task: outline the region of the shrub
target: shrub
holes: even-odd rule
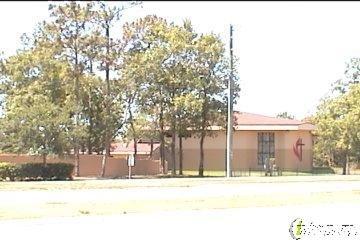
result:
[[[0,163],[0,180],[5,180],[9,179],[12,181],[16,179],[25,180],[61,180],[72,179],[73,169],[74,171],[74,165],[69,163],[50,163],[45,165],[42,163],[26,163],[17,165],[9,163]]]
[[[331,167],[330,167],[313,167],[313,174],[335,174],[334,168],[333,170]]]
[[[15,178],[19,177],[19,168],[17,165],[10,163],[4,162],[0,162],[0,180],[5,180],[9,179],[10,181],[14,181],[15,179]]]
[[[73,164],[65,163],[50,163],[52,164],[47,164],[47,166],[45,169],[45,173],[44,177],[49,178],[47,179],[61,180],[72,179],[73,169],[74,171],[74,166]]]
[[[45,165],[42,163],[27,163],[21,165],[20,170],[22,179],[39,180],[37,179],[48,180],[61,180],[72,179],[72,175],[74,167],[74,165],[69,163],[49,163]]]
[[[44,165],[43,163],[24,163],[19,166],[20,174],[19,174],[21,179],[25,180],[27,179],[34,180],[43,179]]]

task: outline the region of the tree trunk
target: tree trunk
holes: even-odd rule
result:
[[[100,177],[101,175],[101,177],[105,177],[105,171],[107,159],[107,155],[105,153],[102,158],[101,171]]]
[[[160,111],[159,121],[160,129],[160,158],[162,167],[162,171],[164,175],[166,173],[165,164],[165,157],[164,146],[165,142],[164,135],[164,126],[163,111],[163,107],[161,102]]]
[[[343,162],[343,173],[341,174],[346,175],[348,171],[347,172],[348,168],[348,154],[346,154],[346,156]]]
[[[171,119],[171,152],[172,170],[172,176],[175,176],[176,174],[176,149],[175,151],[176,143],[176,123],[177,111],[175,108],[174,104],[172,102],[171,106],[172,110]],[[176,90],[175,91],[175,86],[173,86],[172,85],[171,98],[173,102],[175,98],[175,94]],[[176,76],[174,73],[174,78],[176,78]]]
[[[42,170],[42,178],[45,179],[48,177],[48,172],[46,168],[47,164],[47,159],[46,161],[47,155],[48,154],[43,153],[42,156],[43,164],[44,168]]]
[[[350,173],[349,165],[350,161],[349,157],[350,158],[348,154],[346,154],[346,156],[343,162],[343,173],[341,174],[345,175],[349,175]]]
[[[150,142],[150,158],[152,158],[153,154],[153,139],[151,139]]]
[[[43,153],[42,155],[43,165],[46,166],[47,164],[47,154]]]
[[[83,145],[82,143],[81,148],[82,155],[84,155],[86,150],[85,148],[86,148],[84,143]]]
[[[108,140],[106,138],[105,140],[105,151],[103,155],[101,169],[101,177],[105,177],[105,170],[107,161],[110,154],[109,150],[108,149],[107,144]]]
[[[87,145],[87,152],[88,154],[92,154],[92,142],[91,138],[93,133],[93,119],[92,102],[92,90],[90,86],[89,100],[89,133]],[[92,73],[92,67],[91,68],[91,75]],[[90,65],[92,66],[92,64]]]
[[[75,124],[77,129],[79,125],[79,107],[80,109],[79,102],[80,104],[79,97],[79,87],[80,89],[79,80],[79,68],[78,55],[78,51],[77,46],[75,41],[75,46],[74,50],[75,54],[75,91],[74,89],[75,95],[76,105],[75,120]],[[79,176],[79,145],[78,136],[75,136],[74,139],[74,145],[75,165],[75,176]]]
[[[207,92],[205,88],[204,91],[204,101],[202,107],[202,117],[201,130],[200,149],[200,155],[199,172],[199,176],[202,177],[203,177],[204,169],[204,148],[203,150],[204,139],[206,135],[206,124],[207,118],[206,120],[207,114],[207,110],[208,112],[207,105]]]
[[[183,137],[179,136],[179,175],[183,175],[183,151],[182,142],[182,138]]]
[[[202,177],[204,176],[204,151],[203,146],[204,142],[205,134],[204,132],[201,133],[200,144],[200,155],[199,172],[199,176]]]
[[[110,81],[109,73],[110,75],[109,63],[110,43],[110,33],[109,35],[110,28],[108,22],[106,22],[106,37],[107,41],[106,48],[106,62],[105,67],[106,79],[105,77],[106,85],[106,107],[105,128],[105,154],[102,167],[102,173],[101,177],[104,177],[105,171],[105,165],[107,161],[107,159],[110,155],[111,136],[110,131]]]
[[[133,144],[134,148],[133,148],[134,150],[134,162],[136,161],[137,151],[137,137],[133,119],[131,110],[129,110],[130,116],[130,122],[131,128],[133,132],[134,136],[133,135],[134,146]]]
[[[110,87],[110,74],[109,63],[108,61],[110,60],[107,60],[106,67],[106,116],[107,114],[106,122],[106,143],[105,148],[106,156],[110,156],[111,139],[110,122],[111,115],[110,104],[111,104],[110,97],[111,88]],[[107,54],[109,54],[109,30],[107,29],[108,46],[107,47]]]
[[[165,160],[166,162],[165,155],[165,148],[164,143],[165,145],[165,139],[163,130],[161,130],[160,137],[160,156],[162,168],[163,175],[164,174],[168,171],[166,171]]]
[[[132,139],[134,140],[134,163],[136,163],[137,155],[137,138]]]
[[[173,176],[176,175],[176,154],[175,149],[176,135],[176,131],[174,121],[172,124],[172,129],[171,136],[172,134],[171,148],[171,152],[172,168],[172,174]]]
[[[75,176],[77,176],[78,178],[79,174],[79,149],[76,144],[74,151],[75,161]]]
[[[92,143],[91,139],[92,131],[92,120],[90,120],[91,118],[89,119],[90,121],[89,134],[88,139],[87,150],[87,154],[92,154]]]

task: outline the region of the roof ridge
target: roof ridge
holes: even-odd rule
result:
[[[272,116],[261,114],[248,112],[234,111],[234,113],[238,113],[242,114],[242,113],[254,115],[265,117],[272,118],[280,119],[291,120],[302,122],[303,122],[303,121],[296,119],[291,119],[280,117]]]
[[[236,111],[235,114],[235,121],[236,123],[239,119],[243,124],[247,124],[254,125],[252,124],[259,125],[278,125],[276,124],[283,125],[300,125],[306,123],[302,121],[297,119],[291,119],[279,117],[275,117],[261,114],[246,112]],[[246,119],[245,122],[240,119]]]

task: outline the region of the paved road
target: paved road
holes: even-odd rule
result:
[[[334,205],[316,205],[309,207],[300,207],[252,208],[217,210],[195,211],[180,211],[149,213],[136,213],[123,215],[44,219],[32,220],[9,220],[0,222],[0,229],[1,239],[23,240],[28,239],[40,240],[51,239],[55,240],[74,239],[82,240],[117,239],[164,239],[168,240],[187,239],[291,239],[288,229],[292,221],[298,217],[321,224],[353,224],[360,227],[360,205],[351,204],[336,204]]]

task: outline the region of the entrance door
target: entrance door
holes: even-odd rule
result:
[[[274,137],[274,133],[268,132],[259,132],[258,135],[258,165],[261,166],[265,166],[263,165],[271,159],[269,158],[275,158],[275,152]]]

